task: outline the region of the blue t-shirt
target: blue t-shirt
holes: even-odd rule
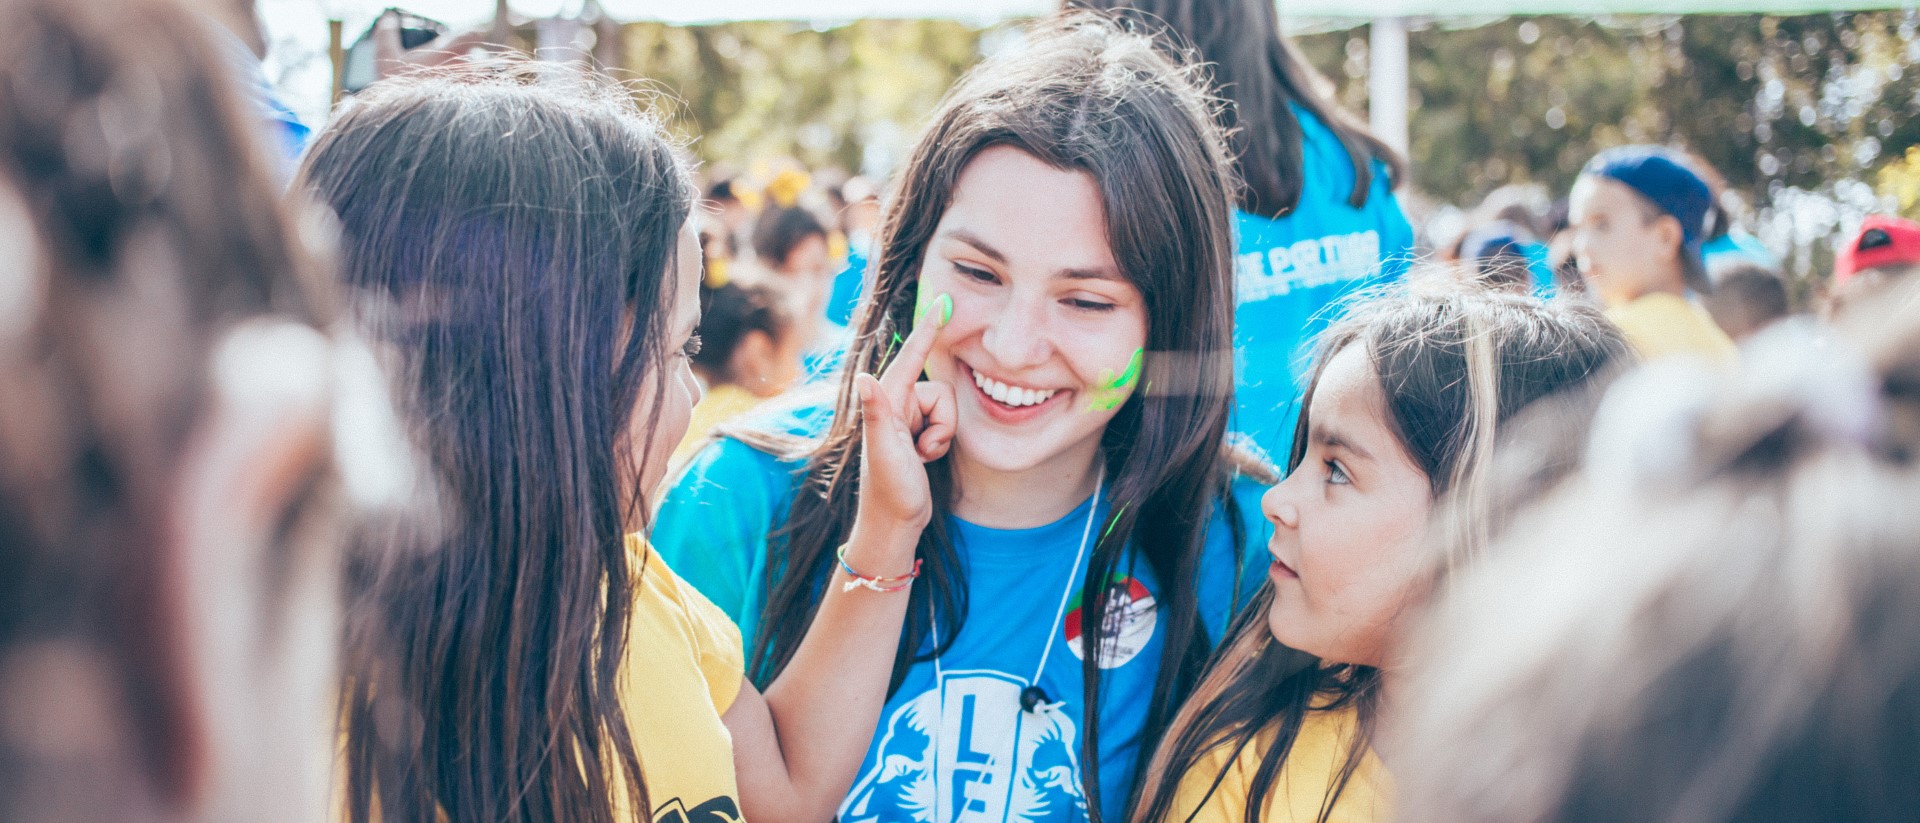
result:
[[[1330,324],[1342,299],[1365,287],[1399,280],[1411,263],[1415,235],[1392,192],[1384,164],[1376,162],[1367,204],[1357,209],[1347,204],[1355,179],[1353,166],[1337,137],[1309,111],[1294,106],[1302,130],[1304,179],[1298,208],[1277,220],[1236,211],[1238,250],[1235,279],[1236,304],[1235,355],[1237,403],[1232,427],[1277,460],[1284,460],[1290,446],[1304,379],[1311,371],[1309,344]]]
[[[883,710],[878,730],[838,818],[842,821],[1080,821],[1088,818],[1081,780],[1079,735],[1085,721],[1077,608],[1086,564],[1074,565],[1092,506],[1094,529],[1101,528],[1109,515],[1108,502],[1089,500],[1057,521],[1031,530],[989,529],[950,516],[948,524],[967,574],[969,617],[939,661],[915,664]],[[746,639],[758,629],[768,580],[766,535],[787,516],[803,467],[725,438],[700,451],[665,497],[651,535],[656,550],[681,575],[738,622]],[[1103,819],[1122,820],[1141,758],[1141,740],[1164,640],[1153,605],[1161,587],[1147,562],[1124,558],[1108,589],[1110,624],[1116,627],[1103,658],[1100,770]],[[1215,507],[1201,562],[1198,585],[1201,620],[1211,642],[1218,642],[1231,616],[1262,583],[1269,527],[1258,511],[1259,484],[1242,480],[1233,489],[1246,539],[1245,562],[1237,564],[1222,506]],[[1033,682],[1044,656],[1037,683],[1060,709],[1037,713],[1022,712],[1019,694]],[[814,431],[825,421],[819,411],[782,423],[792,433]],[[924,611],[906,619],[928,621]]]
[[[1749,264],[1777,271],[1780,267],[1780,260],[1756,238],[1749,234],[1737,231],[1730,232],[1703,244],[1701,253],[1710,272],[1725,266]]]
[[[867,263],[867,257],[858,246],[849,249],[846,266],[834,279],[825,310],[827,319],[832,323],[842,326],[850,325],[864,291]]]

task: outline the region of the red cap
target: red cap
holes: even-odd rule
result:
[[[1858,231],[1836,253],[1834,278],[1836,284],[1843,283],[1861,271],[1879,266],[1920,264],[1920,223],[1889,215],[1871,215],[1866,218]]]

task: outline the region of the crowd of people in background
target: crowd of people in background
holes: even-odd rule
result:
[[[1920,287],[1920,223],[1876,214],[1835,242],[1833,275],[1808,291],[1741,228],[1717,172],[1678,147],[1627,144],[1593,156],[1565,193],[1503,188],[1440,238],[1404,210],[1408,161],[1330,99],[1265,0],[1076,0],[961,77],[884,180],[777,159],[700,169],[618,83],[575,65],[437,57],[382,22],[384,72],[309,134],[256,80],[242,13],[159,0],[5,0],[0,13],[0,514],[0,820],[670,821],[1703,821],[1910,820],[1920,802]]]

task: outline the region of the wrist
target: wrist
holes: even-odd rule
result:
[[[864,574],[891,577],[909,573],[913,565],[922,528],[908,524],[875,524],[857,519],[845,545],[846,560]]]
[[[905,574],[888,576],[869,574],[849,563],[848,552],[850,544],[844,544],[837,550],[836,557],[840,572],[846,579],[842,586],[842,591],[851,591],[857,588],[867,588],[880,593],[902,592],[910,589],[922,571],[922,561],[918,559],[913,560],[911,570]]]

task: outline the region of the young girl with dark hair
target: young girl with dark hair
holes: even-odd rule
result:
[[[905,627],[887,642],[898,647],[884,722],[839,813],[839,820],[1119,820],[1145,757],[1258,573],[1241,567],[1244,534],[1262,535],[1259,521],[1242,522],[1236,493],[1251,507],[1255,484],[1236,481],[1223,446],[1231,392],[1231,218],[1226,157],[1204,95],[1147,40],[1090,17],[1055,22],[1032,31],[1021,51],[984,63],[956,84],[911,153],[877,240],[873,297],[858,318],[848,361],[854,374],[884,362],[916,319],[947,318],[925,366],[929,381],[955,393],[958,422],[950,455],[929,465],[935,514],[917,546],[924,573],[895,596],[910,606]],[[739,433],[703,451],[666,498],[655,534],[661,553],[747,630],[749,668],[762,683],[792,670],[807,627],[817,623],[857,507],[873,490],[856,476],[865,456],[854,423],[854,385],[843,379],[834,407],[804,410],[779,432]]]
[[[1192,698],[1175,719],[1151,767],[1133,820],[1267,823],[1389,820],[1385,773],[1370,747],[1384,676],[1403,632],[1436,580],[1434,569],[1477,560],[1481,476],[1503,425],[1529,403],[1582,384],[1628,358],[1626,342],[1596,311],[1443,283],[1437,293],[1409,293],[1362,303],[1324,336],[1296,434],[1287,479],[1266,494],[1262,509],[1275,526],[1268,580]]]
[[[1364,286],[1399,280],[1411,262],[1415,236],[1392,191],[1406,176],[1404,160],[1325,93],[1331,84],[1310,65],[1281,29],[1274,0],[1068,0],[1065,5],[1115,11],[1145,30],[1160,32],[1170,50],[1202,67],[1219,95],[1229,103],[1215,112],[1229,137],[1235,172],[1242,183],[1236,215],[1236,406],[1231,427],[1271,454],[1283,454],[1300,406],[1299,385],[1312,366],[1303,350],[1331,320],[1340,301]]]
[[[780,679],[745,683],[737,629],[657,557],[646,542],[648,504],[700,391],[692,376],[701,256],[689,218],[696,192],[659,127],[636,112],[626,90],[600,86],[573,69],[527,66],[515,72],[461,73],[391,83],[365,91],[314,143],[301,178],[339,214],[344,274],[364,329],[391,350],[415,439],[446,489],[438,527],[368,536],[350,571],[357,613],[343,700],[346,812],[355,821],[825,820],[849,787],[884,698],[906,600],[871,590],[875,580],[838,572]],[[936,385],[915,382],[933,337],[931,325],[906,339],[882,381],[856,375],[860,414],[848,423],[863,448],[863,496],[839,544],[846,567],[903,575],[932,508],[922,460],[940,457],[951,428]]]

